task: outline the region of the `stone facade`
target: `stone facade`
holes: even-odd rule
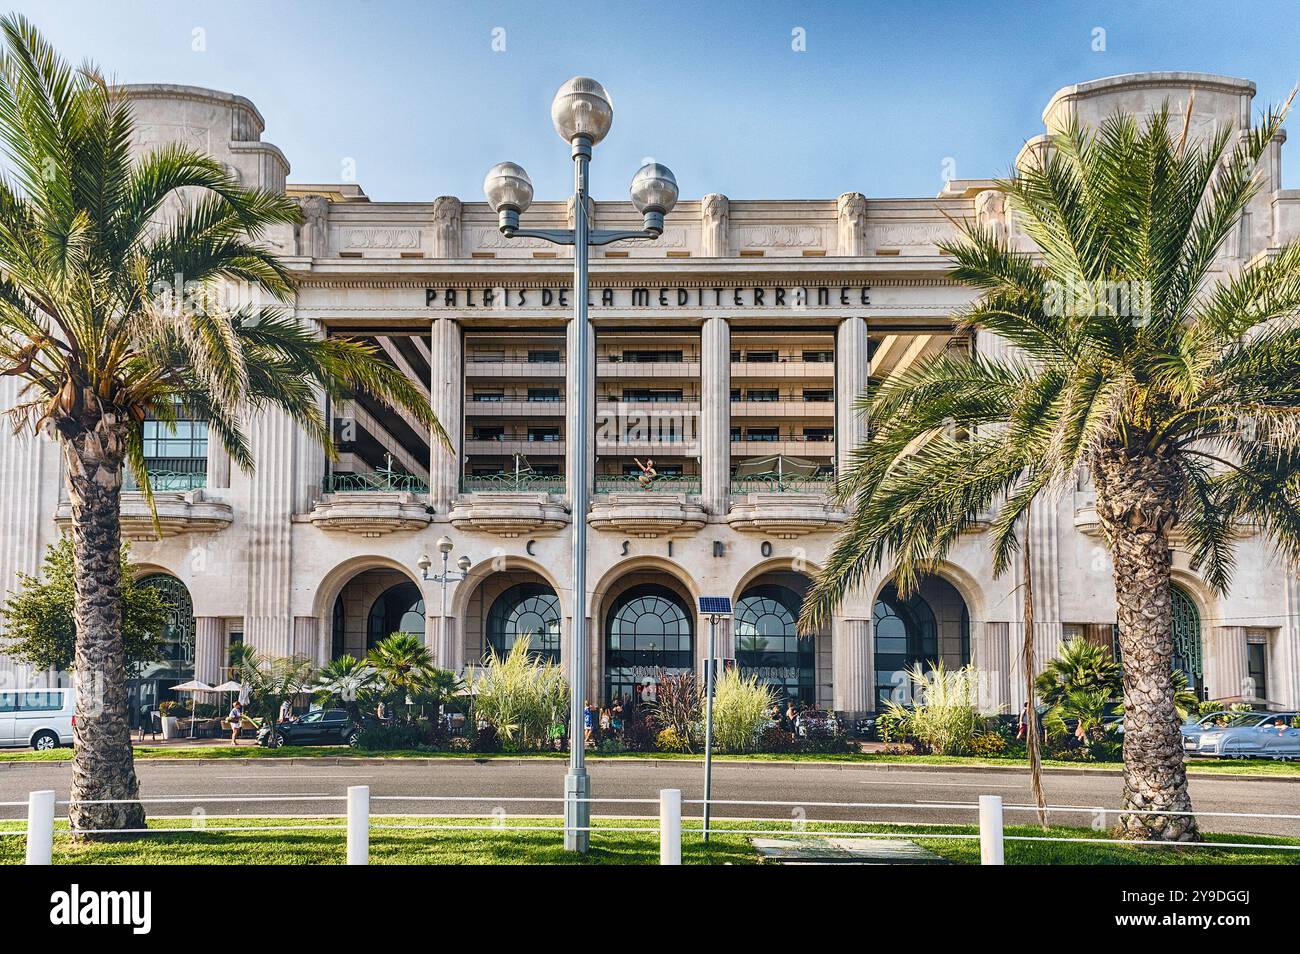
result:
[[[519,583],[540,583],[558,599],[563,656],[572,613],[591,619],[590,698],[607,695],[613,624],[630,591],[664,593],[687,611],[688,651],[699,664],[709,623],[694,610],[699,596],[795,592],[826,555],[844,515],[829,503],[817,474],[749,479],[736,471],[765,455],[824,473],[842,465],[866,429],[853,404],[867,383],[952,346],[1003,352],[995,337],[953,342],[951,316],[972,294],[951,281],[937,244],[953,236],[953,220],[976,218],[1027,245],[989,180],[952,180],[937,197],[873,199],[854,191],[826,201],[739,200],[716,194],[678,204],[658,242],[616,243],[591,253],[595,439],[587,449],[564,445],[571,251],[532,240],[506,240],[485,202],[445,196],[428,201],[371,203],[356,184],[286,186],[287,159],[261,137],[264,121],[250,101],[187,86],[132,86],[143,147],[177,139],[208,150],[249,185],[289,191],[303,207],[304,223],[268,236],[298,278],[296,315],[314,328],[372,337],[427,388],[452,449],[365,402],[329,409],[342,428],[359,427],[367,436],[333,464],[283,417],[271,413],[251,424],[258,470],[245,474],[209,446],[204,486],[160,497],[161,537],[128,498],[125,528],[141,571],[175,575],[193,596],[198,677],[216,680],[232,633],[266,652],[327,660],[337,648],[362,652],[374,603],[393,583],[413,582],[423,598],[425,636],[441,664],[458,670],[476,663],[488,647],[487,616],[500,595]],[[1213,594],[1177,550],[1175,576],[1197,617],[1207,696],[1236,698],[1263,662],[1269,701],[1300,706],[1300,587],[1262,538],[1240,542],[1237,582],[1226,597]],[[986,670],[991,703],[1015,711],[1021,703],[1018,573],[994,578],[985,534],[969,533],[922,592],[938,655]],[[1086,481],[1033,522],[1040,655],[1076,632],[1106,642],[1115,613],[1109,566]],[[1167,99],[1179,117],[1195,89],[1191,135],[1249,122],[1253,84],[1198,74],[1127,75],[1069,87],[1051,98],[1043,122],[1054,129],[1070,107],[1089,122],[1120,108],[1142,112]],[[34,569],[65,518],[58,451],[47,439],[17,439],[0,431],[0,581]],[[850,713],[872,710],[880,677],[883,576],[851,594],[801,665],[809,699]],[[1300,191],[1280,189],[1280,140],[1266,157],[1263,186],[1221,260],[1226,271],[1267,256],[1300,228]],[[596,476],[589,532],[588,592],[577,599],[568,580],[570,514],[563,476],[577,453],[587,454]],[[473,562],[466,579],[443,590],[414,568],[444,534]],[[564,227],[573,214],[563,201],[540,201],[525,216],[530,227]],[[640,218],[628,202],[596,202],[601,228],[640,228]],[[754,632],[740,619],[718,633],[722,656],[754,651]],[[683,432],[626,431],[633,412],[653,423],[666,416]],[[410,482],[376,485],[376,454]],[[649,457],[660,476],[647,488],[637,474]],[[13,401],[13,383],[0,382],[0,403]]]

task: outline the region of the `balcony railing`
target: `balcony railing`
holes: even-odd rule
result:
[[[480,475],[462,478],[463,491],[467,493],[486,492],[518,492],[563,494],[565,489],[565,478],[561,475],[499,473],[488,475]]]
[[[659,475],[648,479],[641,475],[597,475],[595,493],[630,493],[635,492],[696,494],[700,493],[700,477],[692,475]]]
[[[406,492],[418,494],[427,494],[429,489],[426,483],[419,478],[411,475],[391,473],[345,474],[327,474],[323,480],[323,493],[386,492]]]
[[[753,475],[731,480],[731,492],[735,494],[746,493],[793,493],[826,494],[832,491],[834,486],[834,477],[829,475],[801,476],[770,474]]]
[[[190,472],[151,470],[147,474],[150,486],[154,492],[185,492],[206,488],[206,472]],[[140,491],[141,488],[128,471],[122,488],[126,491]]]

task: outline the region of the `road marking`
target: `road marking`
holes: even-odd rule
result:
[[[290,779],[367,779],[374,778],[374,775],[342,775],[320,774],[309,774],[305,775],[280,775],[270,776],[273,780]],[[217,775],[210,778],[232,780],[265,780],[269,776],[255,775]]]
[[[929,787],[967,787],[985,789],[997,788],[1006,789],[1022,789],[1025,785],[984,782],[935,782],[931,780],[892,780],[886,781],[864,780],[858,780],[859,784],[889,787],[896,785],[915,785]]]

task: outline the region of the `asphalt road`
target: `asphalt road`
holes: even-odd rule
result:
[[[146,806],[151,815],[188,815],[198,806],[211,815],[307,815],[341,813],[347,786],[369,785],[375,814],[558,814],[562,785],[565,763],[558,760],[524,762],[511,760],[414,762],[300,761],[264,760],[247,762],[137,762],[143,799],[179,799]],[[714,799],[800,803],[795,805],[718,804],[712,812],[717,817],[929,823],[974,823],[979,794],[1001,795],[1005,805],[1032,805],[1027,772],[1003,770],[939,770],[896,765],[826,765],[715,762]],[[686,800],[702,797],[702,762],[588,762],[596,797],[648,801],[598,803],[595,815],[656,815],[659,789],[680,787]],[[1257,778],[1210,779],[1191,777],[1194,806],[1201,812],[1300,813],[1300,781]],[[1119,775],[1048,773],[1044,777],[1049,806],[1089,808],[1118,806],[1122,784]],[[53,788],[61,800],[69,796],[69,763],[0,763],[0,802],[24,802],[29,791]],[[1204,830],[1300,836],[1300,819],[1227,818],[1201,815]],[[471,795],[485,797],[473,803],[440,800],[384,801],[383,796]],[[1049,819],[1059,824],[1093,825],[1095,813],[1056,812]],[[216,799],[252,795],[290,796],[283,800],[236,804]],[[817,803],[886,803],[905,807],[845,808]],[[0,818],[25,818],[23,807],[0,806]],[[1007,823],[1032,821],[1032,812],[1007,812]],[[683,812],[698,815],[699,806],[687,804]]]

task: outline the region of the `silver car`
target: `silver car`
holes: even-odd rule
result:
[[[1201,734],[1195,751],[1197,755],[1227,758],[1263,758],[1279,760],[1300,759],[1300,729],[1294,728],[1297,712],[1259,713],[1235,720],[1226,727],[1209,729]]]

